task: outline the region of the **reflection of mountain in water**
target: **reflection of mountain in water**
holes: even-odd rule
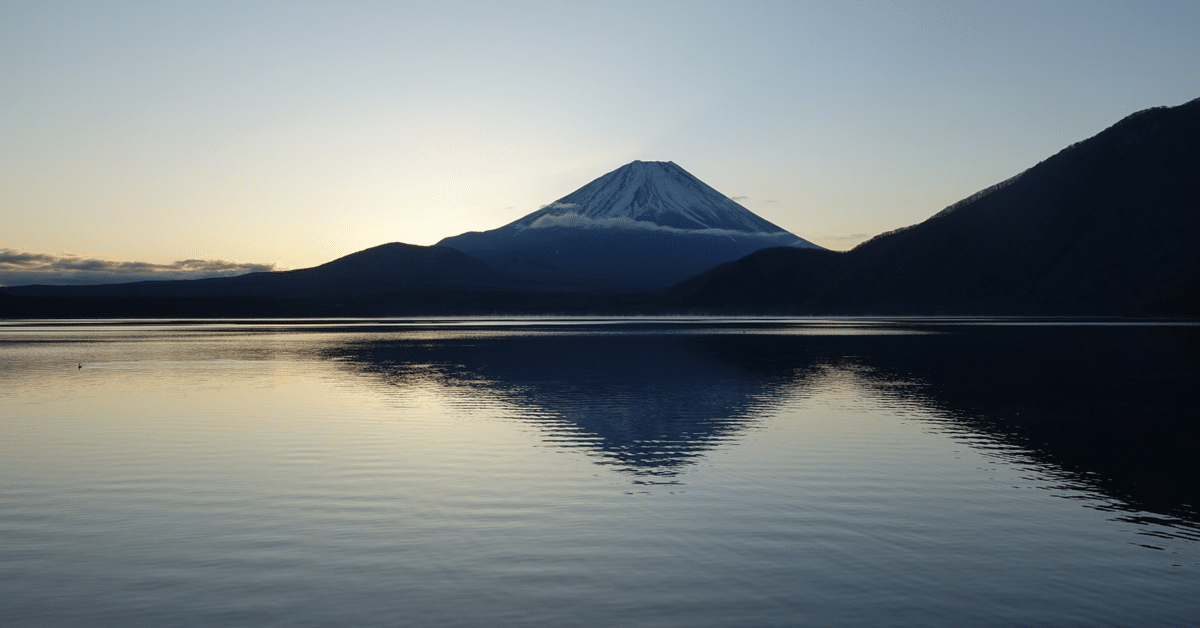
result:
[[[883,394],[925,406],[949,431],[984,437],[1016,455],[1061,469],[1075,487],[1097,491],[1126,505],[1121,508],[1173,514],[1200,523],[1200,326],[1081,324],[975,324],[968,322],[907,322],[897,327],[930,334],[817,336],[794,336],[762,342],[757,352],[741,349],[726,354],[740,365],[774,375],[795,355],[808,364],[832,364],[853,369],[857,378]]]
[[[346,348],[338,356],[359,368],[392,380],[403,379],[418,364],[424,377],[434,371],[440,383],[515,405],[523,419],[536,420],[547,434],[547,440],[559,446],[585,448],[606,462],[643,475],[670,476],[698,456],[748,428],[788,378],[765,378],[737,367],[706,350],[703,336],[640,334],[603,334],[599,335],[539,335],[446,341],[435,343],[375,342]]]
[[[905,345],[904,338],[890,339],[895,346],[876,346],[865,362],[875,368],[877,378],[916,377],[925,383],[917,393],[926,404],[943,412],[954,425],[1022,449],[1023,455],[1057,467],[1084,484],[1135,508],[1177,515],[1200,522],[1200,376],[1200,327],[1178,327],[1121,325],[1039,326],[946,327],[952,334],[920,337],[920,343]]]
[[[558,335],[481,337],[425,342],[384,341],[346,346],[335,355],[357,369],[388,380],[437,371],[440,383],[515,404],[526,419],[537,419],[556,444],[586,448],[610,463],[640,473],[671,475],[706,450],[743,432],[786,391],[797,391],[814,370],[844,370],[887,396],[901,396],[928,409],[945,427],[1017,448],[1024,456],[1063,470],[1077,485],[1100,491],[1132,508],[1176,515],[1200,522],[1200,414],[1200,327],[1105,325],[982,325],[945,322],[902,322],[883,327],[932,334],[876,335],[879,328],[860,323],[859,334],[804,333],[800,335],[756,334],[572,334],[560,326]],[[613,328],[581,327],[574,333]],[[799,332],[815,331],[801,322]]]

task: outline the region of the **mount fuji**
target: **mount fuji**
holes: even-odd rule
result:
[[[470,232],[444,239],[437,244],[462,251],[516,278],[562,288],[609,290],[654,289],[666,287],[721,264],[769,247],[821,248],[767,221],[706,184],[672,162],[634,161],[597,179],[570,194],[514,222],[486,232]]]

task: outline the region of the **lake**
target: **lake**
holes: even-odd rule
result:
[[[0,624],[20,626],[1174,626],[1194,623],[1200,615],[1200,325],[1044,320],[902,319],[587,319],[579,318],[207,321],[0,321]]]

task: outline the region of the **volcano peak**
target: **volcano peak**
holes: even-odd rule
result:
[[[486,232],[471,232],[442,240],[439,244],[458,249],[516,277],[563,286],[618,289],[663,287],[763,248],[785,246],[819,248],[760,217],[704,183],[672,161],[633,161],[596,179],[581,188],[505,226]]]
[[[634,161],[602,176],[572,193],[506,226],[520,230],[543,228],[654,228],[690,231],[728,231],[733,233],[777,236],[790,235],[786,231],[753,213],[714,189],[671,161]]]

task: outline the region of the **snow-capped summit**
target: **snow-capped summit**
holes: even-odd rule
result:
[[[661,288],[763,248],[783,246],[821,248],[759,217],[673,163],[634,161],[511,223],[487,232],[470,232],[442,240],[439,244],[456,248],[518,278],[559,287],[613,290]]]
[[[701,181],[673,162],[654,162],[634,161],[595,180],[572,193],[511,224],[514,228],[576,227],[583,228],[656,228],[691,230],[716,230],[767,235],[787,235],[786,231],[763,219]]]

